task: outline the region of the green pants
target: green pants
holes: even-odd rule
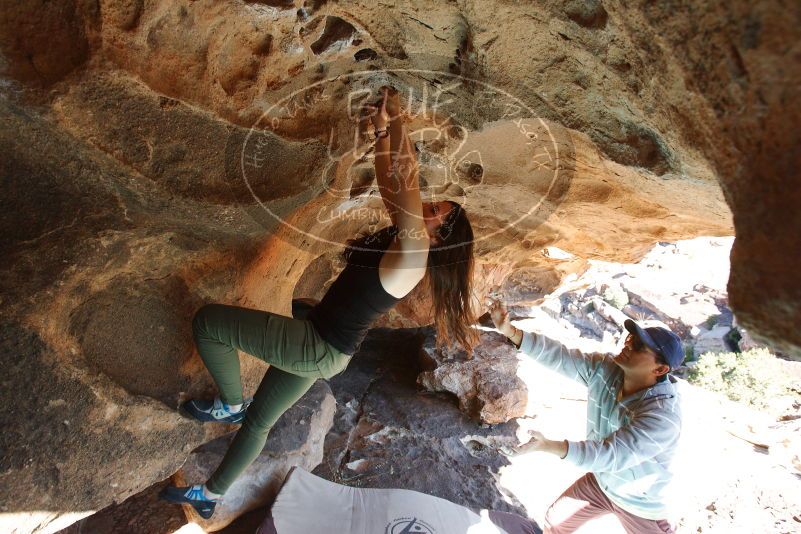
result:
[[[350,359],[350,355],[344,354],[321,338],[311,321],[286,317],[267,312],[211,303],[200,309],[193,319],[193,334],[198,351],[219,389],[222,400],[230,405],[243,403],[243,397],[237,349],[257,357],[270,364],[247,412],[245,420],[218,468],[207,482],[209,491],[224,494],[233,482],[262,451],[270,430],[280,416],[306,392],[318,378],[329,378],[344,370]]]

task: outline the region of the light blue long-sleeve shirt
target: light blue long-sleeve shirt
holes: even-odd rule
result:
[[[623,382],[623,372],[608,356],[600,354],[583,354],[577,350],[569,350],[560,343],[541,335],[525,332],[519,349],[538,362],[588,387],[587,441],[569,441],[566,458],[581,468],[594,473],[599,485],[610,500],[628,512],[647,519],[663,519],[668,517],[663,492],[672,477],[670,466],[681,430],[681,416],[678,394],[673,377],[618,401],[617,396]]]

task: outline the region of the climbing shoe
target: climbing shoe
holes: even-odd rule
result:
[[[218,396],[212,400],[190,400],[184,403],[181,407],[182,410],[192,417],[202,422],[216,422],[234,424],[240,424],[244,419],[251,399],[246,399],[239,411],[232,413],[228,405],[222,401]]]
[[[159,497],[163,500],[173,503],[180,504],[190,504],[202,518],[209,519],[214,513],[217,502],[218,501],[206,498],[202,485],[193,485],[186,487],[178,487],[170,486],[166,487],[159,493]]]

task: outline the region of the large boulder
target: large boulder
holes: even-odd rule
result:
[[[518,352],[504,336],[493,332],[482,332],[480,340],[469,359],[464,351],[445,348],[438,349],[433,335],[428,336],[422,348],[425,360],[431,363],[434,369],[423,371],[418,377],[417,382],[427,390],[434,392],[445,392],[452,393],[458,398],[460,409],[468,415],[488,424],[504,423],[518,417],[525,415],[528,397],[526,386],[517,375],[518,360],[516,356]]]

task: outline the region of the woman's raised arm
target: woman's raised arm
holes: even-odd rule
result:
[[[379,267],[379,276],[384,289],[394,296],[400,298],[409,293],[425,275],[430,244],[424,221],[419,184],[419,175],[416,157],[403,123],[397,91],[384,87],[382,109],[386,111],[389,119],[387,129],[389,133],[389,143],[383,142],[383,146],[389,145],[388,149],[390,160],[388,170],[379,174],[379,164],[376,165],[379,189],[398,229],[397,239],[392,242],[381,259]]]
[[[394,224],[398,227],[402,250],[412,250],[428,249],[429,238],[425,228],[419,184],[419,168],[415,153],[401,117],[399,99],[397,91],[384,88],[384,101],[389,117],[388,126],[391,164],[386,187],[392,195],[389,200],[395,207],[396,211]]]
[[[389,119],[383,96],[382,101],[377,105],[368,105],[367,108],[371,115],[370,117],[376,132],[376,138],[374,148],[374,161],[376,180],[383,201],[393,225],[397,226],[397,216],[398,208],[396,197],[398,191],[393,189],[391,174],[392,160],[392,154],[390,148],[390,138],[388,129]]]

